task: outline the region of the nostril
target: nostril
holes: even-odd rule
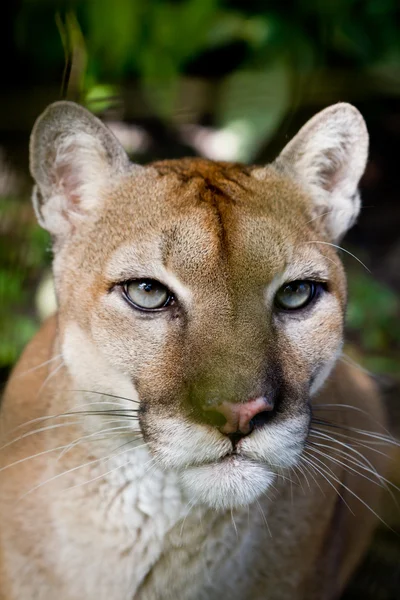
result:
[[[225,401],[216,406],[203,405],[202,410],[205,421],[219,428],[222,433],[229,435],[239,433],[242,437],[249,434],[256,426],[260,427],[267,422],[269,413],[273,412],[274,404],[268,398],[261,396],[242,403],[233,403]]]
[[[273,412],[269,411],[262,411],[254,416],[251,420],[250,423],[253,429],[261,428],[262,427],[269,421],[270,421],[273,415]]]

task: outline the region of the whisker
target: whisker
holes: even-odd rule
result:
[[[361,498],[342,481],[339,480],[336,476],[332,475],[330,476],[345,489],[355,498],[362,504],[387,527],[394,533],[396,532],[389,525],[389,524],[384,521],[376,511],[375,511]],[[316,460],[320,462],[318,458],[312,455],[315,461]]]
[[[266,527],[270,538],[272,539],[272,534],[264,512],[258,499],[256,499],[256,502],[258,506],[259,510],[261,514]]]
[[[276,469],[275,474],[282,479],[286,481],[288,481],[296,485],[296,483],[291,480],[288,476],[283,474],[281,471],[281,467],[272,463],[269,463],[270,466]]]
[[[365,469],[367,466],[369,470],[370,469],[380,477],[382,477],[375,468],[372,464],[363,454],[359,453],[359,454],[365,462],[364,463],[353,456],[351,456],[346,451],[326,443],[310,442],[308,441],[306,442],[315,446],[331,449],[353,461],[355,465],[356,464],[362,465]],[[376,450],[373,448],[365,447],[370,450]],[[319,439],[325,440],[327,438],[319,438],[316,436]],[[332,441],[337,441],[333,439]]]
[[[126,408],[126,404],[121,402],[98,400],[99,401],[95,401],[74,405],[70,408],[74,410],[84,407],[97,405],[98,406],[116,406],[121,407],[121,410],[129,411],[134,412],[138,412],[138,409],[132,408]]]
[[[398,491],[400,490],[397,486],[378,473],[374,468],[372,469],[365,465],[349,456],[347,453],[330,445],[320,444],[313,442],[309,442],[307,447],[310,447],[319,454],[353,472],[374,484],[384,488],[391,494],[393,499],[395,499],[392,492],[389,487],[384,484],[389,484]],[[367,472],[375,476],[378,479],[373,479],[362,473],[353,467],[337,458],[333,457],[328,453],[318,449],[317,447],[331,449],[345,457],[348,462],[357,466]]]
[[[297,465],[297,469],[296,468],[292,468],[292,471],[293,473],[296,477],[304,495],[304,490],[302,482],[297,472],[298,469],[303,476],[305,478],[304,472],[302,470],[300,465]]]
[[[323,495],[323,496],[327,496],[326,495],[324,491],[310,468],[303,464],[303,467],[306,471],[312,478],[315,483],[318,487]]]
[[[345,431],[350,431],[357,434],[362,435],[368,438],[368,442],[370,439],[375,440],[383,443],[397,447],[400,447],[400,442],[394,438],[386,435],[359,429],[349,426],[345,425],[333,424],[328,421],[322,421],[322,419],[320,424],[325,426],[336,427],[344,430]]]
[[[293,497],[293,484],[291,478],[290,481],[290,488],[291,504],[293,508],[294,495]],[[289,471],[292,472],[292,470]]]
[[[350,409],[361,413],[366,416],[369,420],[375,424],[378,424],[387,435],[392,439],[392,434],[382,423],[378,422],[373,418],[369,412],[361,408],[346,404],[338,404],[330,403],[332,404],[317,405],[312,407],[313,411],[320,410],[325,408],[328,410],[331,408],[341,408]]]
[[[306,225],[314,221],[327,215],[331,214],[333,209],[330,210],[325,212],[321,214],[319,214],[315,216],[311,219],[304,224]]]
[[[133,479],[126,482],[125,483],[122,487],[118,489],[116,493],[106,506],[105,510],[105,514],[107,514],[111,510],[112,506],[120,495],[122,494],[124,490],[131,486],[135,483]],[[150,460],[145,463],[144,468],[148,465],[150,464],[152,467],[152,463],[156,460],[153,456]],[[134,539],[136,539],[136,537],[133,533],[133,532],[129,527],[127,522],[126,525]],[[132,464],[131,460],[126,464]]]
[[[130,427],[125,425],[126,426],[122,426],[114,427],[103,429],[81,437],[77,439],[70,443],[68,447],[61,452],[56,461],[62,460],[61,459],[68,451],[72,450],[75,446],[81,444],[82,440],[89,439],[98,435],[104,434],[108,434],[111,432],[120,431],[120,432],[124,431],[128,434],[132,434],[132,431]],[[115,422],[119,422],[118,420]],[[108,438],[103,438],[106,439]]]
[[[73,425],[77,425],[80,421],[71,421],[73,422],[55,424],[40,428],[29,431],[6,443],[0,447],[0,451],[1,451],[10,446],[22,440],[35,434],[40,433],[54,429]]]
[[[155,464],[156,466],[156,457],[152,457],[149,461],[146,462],[143,468],[145,469],[145,473],[147,474],[152,469]],[[146,471],[146,467],[148,467],[148,468]]]
[[[129,419],[138,420],[138,417],[134,409],[128,409],[124,410],[120,409],[110,409],[112,410],[80,411],[71,411],[65,414],[72,415],[97,416],[118,416]]]
[[[83,482],[68,487],[63,489],[62,492],[69,491],[83,486],[103,478],[115,471],[132,464],[130,459],[128,461],[109,470],[105,473],[101,474]],[[131,451],[147,446],[147,443],[144,444],[124,451],[124,452]],[[116,456],[109,456],[104,459],[109,460],[110,458],[114,458]],[[35,491],[35,487],[34,489],[31,491]],[[69,472],[68,470],[65,474]],[[43,483],[48,483],[47,481]],[[63,475],[63,473],[59,475]]]
[[[232,507],[230,511],[232,523],[236,534],[237,539],[239,539],[237,527],[233,516],[233,510]]]
[[[364,414],[370,418],[371,418],[371,416],[366,410],[359,408],[361,407],[356,407],[352,405],[340,403],[323,403],[325,404],[318,405],[318,404],[313,406],[313,410],[318,409],[338,408],[342,408],[351,409]]]
[[[50,419],[64,418],[68,417],[72,415],[81,415],[104,414],[109,414],[111,411],[97,411],[97,414],[93,411],[72,411],[50,415],[45,415],[41,417],[38,417],[20,424],[9,431],[8,434],[15,432],[19,429],[45,421],[52,420]],[[136,409],[120,408],[119,412],[137,413],[140,409]],[[85,406],[89,406],[96,403],[84,403],[75,406],[77,408]],[[108,401],[103,403],[99,402],[99,404],[110,404]]]
[[[393,459],[393,457],[373,446],[380,445],[388,445],[383,442],[379,442],[369,441],[369,444],[364,442],[366,441],[347,434],[335,431],[335,436],[336,436],[353,443],[355,448],[355,446],[361,447],[390,459]],[[311,428],[310,433],[315,433],[315,434],[319,432],[329,434],[331,431],[321,428]]]
[[[379,482],[379,485],[376,480],[372,480],[362,473],[355,471],[360,476],[365,478],[387,490],[396,505],[398,504],[391,488],[395,489],[400,492],[400,489],[395,484],[380,474],[378,472],[370,461],[363,454],[345,443],[344,446],[347,450],[347,452],[336,447],[325,444],[319,444],[316,442],[311,442],[311,444],[316,446],[333,449],[336,452],[345,456],[347,461],[349,461],[369,473],[375,476]],[[324,435],[320,436],[317,435],[316,437],[324,440],[327,439],[334,442],[343,445],[342,443],[329,436]],[[360,457],[362,460],[355,459],[354,456],[349,455],[348,450]],[[328,455],[325,456],[331,460],[336,460]],[[346,465],[348,469],[353,470],[349,465]]]
[[[66,423],[58,423],[31,430],[4,444],[0,447],[0,451],[24,439],[36,434],[45,432],[54,429],[75,425],[79,425],[82,421],[73,420]],[[89,416],[96,415],[126,418],[135,420],[137,417],[133,415],[127,414],[125,412],[110,410],[112,411],[75,411],[50,417],[50,418],[69,417],[74,417],[82,415],[86,417]],[[120,421],[120,419],[116,419],[115,422]],[[130,411],[130,408],[125,410]]]
[[[329,479],[328,476],[332,477],[333,473],[331,469],[316,457],[309,453],[307,453],[309,458],[304,456],[305,450],[302,456],[302,460],[303,460],[309,464],[310,468],[314,469],[318,473],[323,477],[341,499],[353,516],[354,513],[346,501],[343,496]],[[316,460],[326,468],[331,473],[324,473],[321,468],[321,467],[316,466],[312,459]],[[335,480],[340,484],[341,482],[339,480]]]
[[[115,399],[124,400],[137,404],[141,403],[138,400],[117,395],[105,392],[100,391],[88,390],[77,390],[73,389],[68,391],[75,393],[87,393],[110,397]]]
[[[307,242],[302,242],[305,244],[310,244],[315,243],[322,244],[337,248],[337,249],[341,250],[351,256],[356,260],[370,273],[371,273],[370,269],[356,256],[352,253],[344,248],[335,244],[324,241],[309,241]]]
[[[44,450],[29,456],[19,459],[0,468],[0,473],[25,462],[43,456],[52,452],[61,451],[69,446],[69,443],[64,445],[56,446],[56,447]],[[140,437],[139,432],[137,432],[139,437]],[[136,434],[133,431],[132,434]]]
[[[327,440],[336,444],[337,444],[360,457],[362,459],[369,463],[369,464],[373,469],[372,464],[361,452],[359,452],[356,448],[329,435],[321,431],[316,431],[309,433],[310,437],[316,437],[323,440]],[[368,448],[369,450],[373,450],[373,448]]]
[[[36,366],[29,369],[17,375],[15,378],[16,379],[22,378],[28,374],[40,369],[49,364],[53,362],[62,358],[62,354],[61,353],[57,355],[56,355],[48,360],[47,360]]]
[[[41,488],[45,485],[47,485],[63,476],[89,466],[103,462],[112,458],[115,458],[127,452],[132,451],[132,448],[128,448],[116,454],[112,454],[105,457],[97,458],[62,472],[38,484],[32,488],[27,492],[20,497],[20,500],[24,499],[27,496]]]
[[[36,418],[23,423],[15,427],[8,432],[8,434],[12,433],[27,426],[35,424],[53,419],[69,417],[68,413],[58,413],[60,414],[52,415],[48,415]]]
[[[358,369],[359,371],[368,375],[372,375],[370,371],[363,367],[349,356],[348,355],[343,353],[339,358],[339,360],[349,365]]]
[[[64,445],[45,450],[38,453],[33,454],[8,464],[0,468],[0,472],[2,472],[8,469],[23,463],[26,461],[31,460],[50,453],[53,452],[64,449],[67,445]]]
[[[183,532],[185,523],[187,518],[192,510],[195,504],[196,500],[194,499],[192,499],[185,505],[184,510],[185,512],[188,507],[188,512],[186,513],[181,526],[180,531],[180,538],[182,539]]]
[[[60,365],[59,365],[51,372],[50,372],[41,385],[37,393],[37,398],[39,397],[41,393],[48,384],[53,377],[58,373],[60,369],[64,366],[64,362],[62,361]]]
[[[300,469],[300,471],[303,477],[306,482],[308,488],[310,489],[311,487],[307,476],[305,472],[305,471]],[[304,490],[303,491],[304,493]]]

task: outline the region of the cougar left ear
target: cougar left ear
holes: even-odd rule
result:
[[[104,190],[112,179],[123,173],[138,167],[131,164],[122,146],[107,127],[97,118],[84,108],[74,103],[63,101],[50,105],[35,123],[30,140],[30,171],[36,183],[32,199],[39,223],[59,240],[65,238],[83,219],[96,217],[96,209]]]
[[[358,191],[358,184],[366,165],[368,154],[368,134],[364,120],[359,111],[352,105],[345,103],[338,103],[322,111],[312,118],[287,145],[274,163],[277,168],[293,177],[308,190],[313,201],[316,215],[321,215],[330,239],[336,241],[353,225],[360,210],[360,199]]]

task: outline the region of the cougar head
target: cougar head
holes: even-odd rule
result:
[[[367,160],[368,136],[361,114],[349,104],[337,104],[321,112],[305,125],[271,166],[255,167],[193,159],[157,162],[144,167],[131,164],[121,145],[98,119],[74,103],[62,102],[52,104],[36,122],[31,139],[31,171],[36,183],[32,200],[40,223],[53,235],[54,272],[59,308],[59,329],[65,366],[76,386],[138,401],[138,420],[130,419],[132,431],[140,431],[159,465],[178,472],[184,489],[196,500],[221,509],[248,504],[271,485],[278,469],[296,465],[304,446],[310,422],[310,399],[329,375],[341,350],[346,291],[344,272],[334,246],[357,217],[360,203],[357,188]]]

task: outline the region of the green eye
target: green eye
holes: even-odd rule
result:
[[[294,310],[303,308],[314,298],[317,288],[317,283],[310,281],[294,281],[283,285],[278,291],[275,297],[275,302],[278,307],[287,310]]]
[[[137,308],[145,310],[153,310],[165,307],[172,301],[172,295],[166,287],[155,280],[147,279],[145,280],[136,280],[126,283],[123,287],[124,294],[127,300]]]

